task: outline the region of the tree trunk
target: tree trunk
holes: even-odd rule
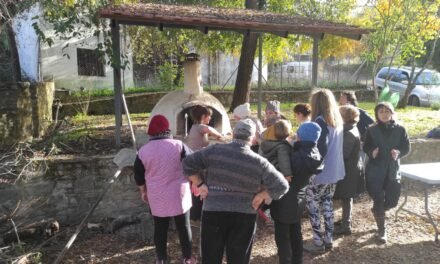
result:
[[[232,102],[230,109],[231,113],[235,107],[246,102],[249,102],[250,94],[250,88],[253,66],[257,44],[259,34],[255,33],[251,33],[249,34],[245,34],[243,39],[241,53],[237,72],[237,76],[234,90]],[[258,9],[258,0],[246,0],[245,5],[247,9]]]
[[[376,86],[375,81],[375,77],[377,73],[377,68],[378,68],[375,63],[373,66],[372,75],[372,85],[374,93],[375,102],[377,103],[379,95],[378,92],[378,88]]]
[[[10,61],[12,66],[12,81],[15,82],[21,81],[21,71],[19,58],[16,40],[15,39],[15,34],[12,27],[12,24],[8,22],[7,24],[6,22],[6,27],[8,42],[9,47],[11,55],[10,57]]]
[[[428,64],[430,64],[434,56],[435,51],[437,42],[440,36],[437,36],[434,41],[430,52],[428,57],[424,64],[421,68],[419,72],[414,76],[415,66],[416,68],[415,61],[415,57],[411,58],[412,64],[412,68],[411,75],[409,78],[407,89],[405,91],[404,95],[399,101],[397,108],[404,108],[406,107],[408,102],[409,96],[416,85],[416,81],[418,78],[426,68]]]
[[[244,36],[241,52],[234,92],[230,112],[237,106],[246,102],[249,102],[250,94],[251,86],[250,88],[255,53],[257,46],[258,34],[253,33]]]
[[[183,73],[183,64],[184,62],[179,60],[177,63],[177,73],[175,79],[174,78],[173,83],[175,86],[179,86],[179,84],[180,84]]]

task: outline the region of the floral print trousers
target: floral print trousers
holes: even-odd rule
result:
[[[313,177],[306,189],[306,204],[313,232],[313,238],[314,244],[319,246],[323,244],[332,244],[332,240],[334,225],[333,200],[333,195],[335,190],[336,184],[313,184]],[[321,230],[321,215],[322,213],[324,220],[325,231],[322,235]]]

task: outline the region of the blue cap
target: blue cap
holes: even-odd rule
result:
[[[317,142],[319,138],[321,133],[321,129],[319,125],[317,123],[313,122],[304,122],[298,129],[297,131],[300,141],[310,141],[315,143]]]

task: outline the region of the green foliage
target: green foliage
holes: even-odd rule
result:
[[[440,72],[440,43],[437,43],[435,47],[434,56],[433,56],[431,64],[432,68],[433,68],[439,72]],[[420,66],[422,65],[428,60],[429,54],[426,54],[417,59],[417,63],[419,67]],[[432,40],[425,43],[425,49],[428,51],[432,50],[434,42],[434,40]]]
[[[428,1],[422,0],[380,0],[367,12],[363,18],[365,25],[375,30],[368,35],[365,42],[368,48],[363,54],[363,58],[377,65],[381,64],[387,59],[390,65],[399,65],[411,59],[418,58],[426,53],[425,42],[436,38],[440,29],[440,20],[437,14],[440,4],[440,0],[432,0]],[[373,69],[378,70],[378,66]],[[374,71],[372,75],[377,74]]]
[[[126,88],[124,92],[124,94],[130,94],[146,92],[159,92],[164,91],[163,87],[159,86],[149,86],[147,87],[134,87]],[[103,89],[99,89],[91,90],[90,93],[90,97],[97,97],[114,96],[114,92],[113,88],[105,88]],[[79,91],[74,91],[71,96],[74,97],[82,97],[83,93]],[[176,89],[180,89],[182,87],[176,87]]]
[[[436,102],[436,103],[431,104],[431,109],[434,110],[438,110],[436,111],[440,110],[440,102]]]
[[[159,66],[159,78],[161,86],[165,89],[171,90],[172,89],[174,85],[174,81],[176,78],[178,74],[179,68],[175,65],[169,62],[165,62],[163,65]]]
[[[232,85],[224,85],[226,86],[218,85],[211,85],[213,86],[204,85],[203,89],[205,90],[203,91],[233,91],[235,87]]]
[[[40,1],[34,0],[1,0],[0,3],[0,27],[1,27],[6,23],[10,23],[16,15],[28,9],[33,5]]]

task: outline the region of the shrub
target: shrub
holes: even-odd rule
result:
[[[175,86],[174,81],[176,78],[178,74],[179,69],[178,69],[177,65],[173,64],[169,62],[165,62],[163,65],[159,66],[159,78],[160,84],[164,89],[169,90],[170,90]]]

